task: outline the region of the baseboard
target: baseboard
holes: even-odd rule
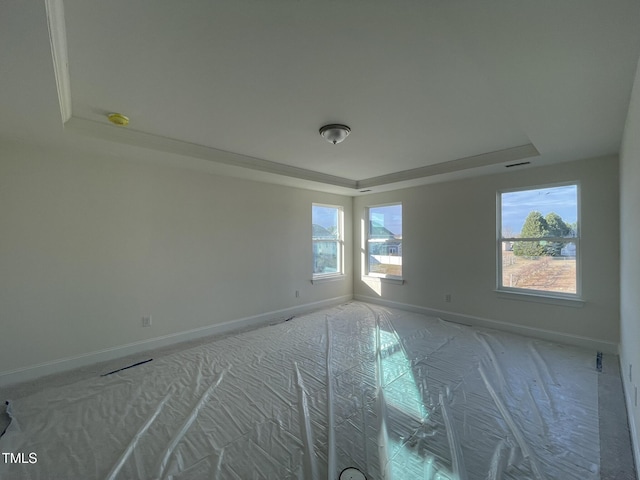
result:
[[[441,318],[448,321],[473,326],[494,329],[564,344],[582,347],[611,354],[618,354],[618,344],[591,338],[567,334],[544,329],[514,324],[502,321],[430,308],[361,295],[354,295],[354,300],[373,303]]]
[[[244,328],[265,325],[296,315],[319,309],[337,305],[353,299],[352,295],[347,295],[305,304],[220,323],[173,334],[163,336],[75,356],[4,372],[0,372],[0,387],[32,380],[48,375],[54,374],[97,363],[111,360],[178,343],[216,334],[220,334]]]
[[[619,355],[620,369],[624,394],[627,413],[627,416],[631,439],[631,443],[635,464],[636,474],[636,478],[640,479],[640,436],[639,438],[634,415],[634,401],[632,389],[633,386],[629,384],[629,380],[624,373],[626,371],[624,367],[627,363],[623,359],[622,355]]]

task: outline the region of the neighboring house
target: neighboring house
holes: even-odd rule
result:
[[[385,227],[380,225],[370,224],[369,235],[369,239],[371,240],[369,250],[372,255],[398,256],[402,256],[402,235],[396,235]]]
[[[317,224],[312,224],[313,252],[314,265],[313,270],[313,274],[324,273],[332,273],[337,272],[338,243],[336,242],[337,236],[329,230]]]
[[[317,224],[312,224],[312,236],[314,240],[325,239],[330,240],[334,240],[336,236],[326,228],[321,226]]]
[[[564,257],[575,257],[576,255],[576,245],[573,243],[568,243],[562,248],[561,252],[561,256]]]

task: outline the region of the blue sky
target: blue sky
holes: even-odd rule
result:
[[[389,205],[391,206],[371,207],[370,210],[373,214],[383,215],[383,226],[396,235],[402,235],[402,205]],[[312,210],[312,223],[319,225],[325,228],[336,226],[337,217],[335,208],[330,207],[326,207],[315,205]]]
[[[554,187],[523,191],[502,193],[502,222],[503,234],[510,230],[514,235],[520,232],[527,216],[532,211],[537,210],[544,216],[551,212],[557,213],[567,223],[575,223],[577,219],[577,185],[569,185],[568,186]]]
[[[524,191],[502,193],[502,221],[503,233],[509,230],[514,234],[518,234],[521,230],[527,215],[532,211],[536,210],[541,212],[543,216],[555,211],[566,223],[575,223],[577,219],[577,185],[568,185],[566,186],[543,188]],[[402,205],[390,205],[370,208],[371,214],[380,218],[384,218],[384,226],[393,233],[397,235],[402,235]],[[312,210],[312,222],[326,228],[336,225],[337,217],[335,208],[318,206],[314,206]]]
[[[335,208],[318,206],[317,205],[312,207],[312,223],[321,226],[325,228],[333,227],[337,226],[337,212]]]
[[[369,211],[371,217],[375,219],[395,235],[402,235],[402,205],[386,205],[388,206],[370,207]]]

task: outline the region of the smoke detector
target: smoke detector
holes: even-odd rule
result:
[[[108,120],[115,125],[120,126],[127,126],[129,123],[129,118],[126,116],[122,114],[118,113],[111,113],[107,115]]]

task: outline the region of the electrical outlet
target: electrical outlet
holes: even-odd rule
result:
[[[447,303],[451,303],[452,299],[452,295],[450,293],[446,293],[448,294],[445,294],[445,302]]]
[[[143,316],[142,319],[142,327],[150,327],[152,324],[152,317],[150,316]]]
[[[300,295],[299,290],[296,290],[295,292],[295,296],[297,299]]]

